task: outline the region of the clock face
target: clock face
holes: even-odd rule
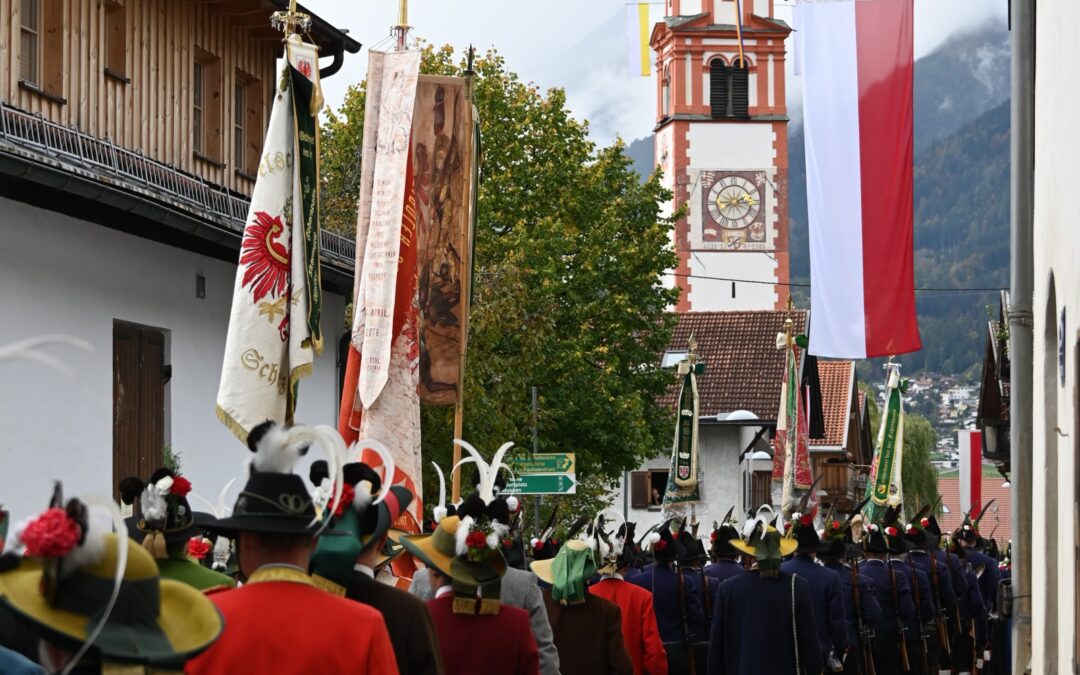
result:
[[[714,223],[724,230],[740,230],[748,227],[757,220],[761,210],[761,194],[756,185],[742,176],[734,175],[727,175],[719,178],[711,187],[707,196],[708,213]]]

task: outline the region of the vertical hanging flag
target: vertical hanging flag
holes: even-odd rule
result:
[[[810,352],[825,357],[862,358],[910,352],[921,348],[916,316],[913,265],[913,0],[838,0],[829,2],[803,2],[796,7],[797,57],[802,73],[813,313]]]
[[[421,438],[420,434],[418,309],[416,264],[418,249],[418,216],[410,145],[419,66],[419,51],[379,52],[369,52],[361,178],[361,189],[357,223],[357,259],[354,292],[354,321],[339,418],[339,431],[348,443],[361,438],[376,439],[391,449],[396,467],[389,483],[405,485],[416,497],[405,514],[418,525],[423,504],[420,477]],[[365,451],[361,459],[375,468],[382,463],[377,453]]]
[[[696,513],[705,511],[697,506],[704,506],[698,468],[699,455],[698,434],[699,400],[696,377],[704,372],[704,364],[697,361],[695,339],[691,336],[687,358],[678,364],[677,371],[682,380],[677,401],[677,419],[669,475],[663,499],[663,510],[667,517],[683,513],[687,506],[694,508]]]
[[[663,4],[658,2],[631,2],[626,5],[626,11],[627,64],[631,75],[647,77],[651,75],[653,61],[650,43],[652,30],[656,23],[663,19]]]
[[[865,509],[870,521],[876,520],[888,506],[899,506],[903,503],[902,468],[904,413],[901,395],[908,383],[900,378],[899,365],[890,361],[886,366],[886,404],[883,412],[877,437],[876,450],[867,487],[867,497],[871,498]]]
[[[786,517],[797,510],[797,504],[812,487],[813,479],[809,453],[808,413],[800,393],[796,347],[805,345],[806,337],[801,335],[793,337],[788,333],[777,333],[776,346],[785,351],[785,367],[774,445],[773,480],[780,483],[780,500],[781,511]]]
[[[239,438],[245,441],[249,430],[266,419],[290,425],[297,401],[298,380],[311,372],[314,358],[323,349],[319,326],[321,302],[319,251],[318,162],[318,111],[322,103],[316,48],[293,34],[286,43],[287,65],[277,89],[242,241],[217,402],[217,416]]]

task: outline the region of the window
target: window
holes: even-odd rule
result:
[[[193,82],[193,136],[192,145],[195,153],[203,153],[203,65],[197,61],[194,65]]]
[[[737,57],[730,67],[724,64],[723,59],[717,58],[710,63],[710,111],[712,119],[723,118],[748,118],[749,96],[749,73],[748,62]]]
[[[663,496],[666,490],[669,473],[669,470],[647,470],[630,472],[631,507],[635,509],[658,509],[662,506]]]
[[[237,170],[242,170],[245,166],[245,86],[238,78],[234,88],[234,107],[233,124],[234,146],[233,161]]]
[[[666,351],[663,356],[661,366],[663,368],[673,368],[678,365],[678,363],[686,359],[688,355],[688,351],[684,350],[677,350],[673,351]]]
[[[20,79],[31,84],[40,85],[40,6],[38,0],[22,0],[21,5],[20,56]]]
[[[668,116],[671,111],[671,93],[670,70],[670,65],[665,65],[663,73],[662,88],[661,97],[662,95],[662,106],[661,108],[662,116]]]
[[[192,148],[197,157],[214,164],[223,165],[223,158],[222,101],[223,97],[221,67],[221,60],[197,47],[192,80]]]
[[[63,0],[20,0],[19,82],[22,87],[43,95],[57,103],[66,103],[62,97],[63,87]]]
[[[235,77],[233,100],[233,133],[232,160],[236,172],[253,180],[257,174],[262,147],[263,120],[262,122],[263,95],[261,81],[241,71],[237,71]]]
[[[756,471],[752,473],[751,494],[751,500],[750,507],[756,510],[759,506],[772,503],[771,488],[772,476],[771,471]]]
[[[129,81],[126,76],[126,9],[120,0],[115,0],[110,4],[105,5],[105,26],[104,74],[125,83]]]

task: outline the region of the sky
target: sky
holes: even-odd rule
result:
[[[577,118],[589,120],[592,139],[607,144],[619,135],[628,142],[650,134],[655,118],[655,80],[630,74],[626,63],[625,0],[547,0],[538,3],[519,0],[411,0],[408,4],[413,35],[436,45],[451,44],[463,51],[471,43],[481,52],[493,46],[505,57],[508,69],[544,88],[561,87],[567,90],[568,106]],[[350,36],[364,44],[360,54],[347,55],[343,69],[323,83],[326,102],[335,109],[342,103],[348,85],[359,83],[366,75],[367,50],[373,46],[386,47],[390,26],[397,22],[398,0],[307,0],[301,3],[338,27],[348,29]],[[915,0],[915,58],[932,52],[954,32],[1006,15],[1008,0]],[[801,99],[798,80],[789,72],[789,106],[792,117],[801,117],[797,108]],[[776,0],[776,17],[791,23],[793,1]],[[788,59],[789,69],[795,59]]]

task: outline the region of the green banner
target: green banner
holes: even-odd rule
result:
[[[293,101],[300,186],[301,190],[305,248],[304,259],[309,299],[308,306],[308,325],[313,349],[316,354],[321,354],[323,341],[320,326],[322,295],[321,289],[319,199],[319,157],[317,120],[311,109],[311,105],[314,86],[310,79],[290,65],[291,87]]]
[[[885,505],[889,497],[894,472],[898,437],[901,421],[901,393],[898,387],[890,390],[884,425],[884,439],[879,449],[877,467],[871,495],[873,502],[879,505]]]

